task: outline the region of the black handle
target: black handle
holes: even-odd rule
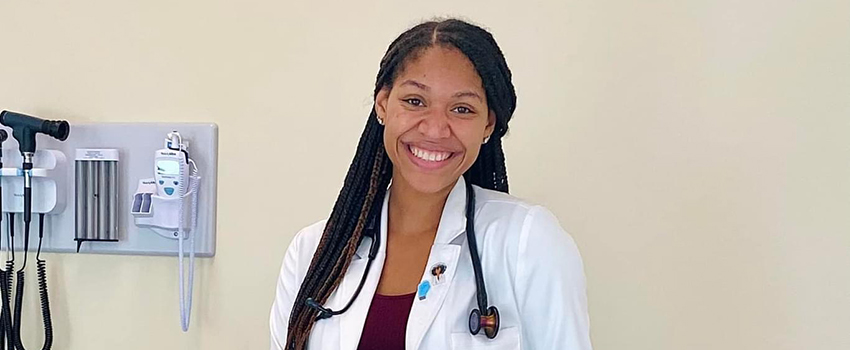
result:
[[[0,112],[0,123],[13,129],[13,135],[19,144],[21,152],[35,152],[36,148],[36,144],[35,133],[42,133],[50,136],[62,141],[66,140],[69,134],[69,122],[62,120],[46,120],[16,112],[6,111]]]

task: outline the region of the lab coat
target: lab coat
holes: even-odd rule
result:
[[[476,285],[465,233],[466,187],[462,176],[449,194],[427,264],[420,280],[429,280],[432,286],[424,299],[416,298],[410,311],[405,338],[406,350],[431,349],[591,350],[583,263],[573,239],[561,228],[556,218],[544,207],[528,204],[510,195],[473,186],[476,198],[474,224],[489,303],[499,309],[502,324],[495,339],[488,339],[482,331],[474,337],[468,329],[469,314],[477,306]],[[386,256],[388,194],[384,200],[381,218],[381,247],[360,295],[346,313],[316,322],[309,337],[307,350],[356,350],[373,296],[377,288]],[[321,221],[298,232],[285,254],[270,315],[271,350],[284,350],[292,305],[321,238],[325,222]],[[324,305],[338,311],[348,302],[358,285],[364,272],[371,242],[364,238],[339,286]],[[435,283],[430,269],[437,264],[445,264],[446,270],[439,283]]]

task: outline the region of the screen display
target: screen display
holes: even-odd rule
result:
[[[168,160],[161,160],[157,162],[157,173],[163,175],[179,175],[180,167],[178,161]]]

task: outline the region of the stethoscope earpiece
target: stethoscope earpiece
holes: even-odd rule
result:
[[[500,318],[498,310],[494,305],[488,308],[488,314],[482,315],[479,309],[473,309],[469,318],[469,327],[471,334],[476,335],[483,329],[486,336],[490,339],[494,339],[498,333],[500,325]]]

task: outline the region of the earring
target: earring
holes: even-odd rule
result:
[[[376,117],[377,120],[380,125],[384,125],[384,121],[381,117],[377,116]]]
[[[489,142],[490,138],[490,136],[486,136],[482,143],[483,144],[485,144]]]

